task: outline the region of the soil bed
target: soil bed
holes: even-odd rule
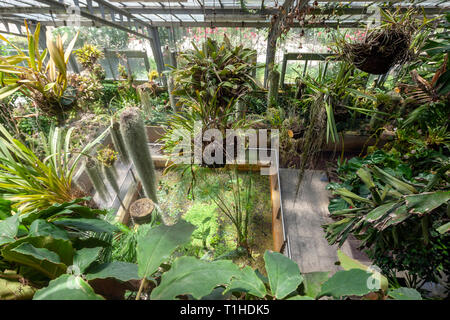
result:
[[[172,170],[163,175],[161,170],[157,170],[158,180],[158,204],[163,219],[166,224],[171,224],[181,217],[197,227],[191,238],[191,242],[177,251],[175,255],[192,255],[212,260],[218,258],[232,259],[236,263],[243,265],[249,265],[264,272],[264,264],[263,257],[265,250],[273,248],[273,239],[271,230],[272,218],[269,180],[267,176],[262,176],[257,172],[238,172],[241,202],[240,206],[243,207],[244,195],[250,190],[248,233],[248,244],[251,258],[237,249],[237,232],[231,221],[219,207],[224,203],[226,208],[233,210],[233,206],[237,204],[236,192],[233,192],[233,185],[236,191],[236,172],[226,171],[222,169],[202,169],[195,173],[195,179],[193,185],[190,174],[183,175]],[[251,179],[251,189],[248,188],[248,184]],[[218,207],[217,198],[221,199]]]

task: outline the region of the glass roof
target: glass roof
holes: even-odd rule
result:
[[[245,0],[242,6],[240,0],[148,0],[139,1],[118,0],[0,0],[0,30],[4,31],[17,25],[23,24],[23,19],[39,22],[48,26],[73,25],[74,20],[80,25],[95,26],[106,25],[132,29],[141,32],[143,28],[158,26],[215,27],[231,26],[240,27],[269,27],[272,15],[277,14],[284,1],[260,0]],[[375,13],[370,6],[388,7],[392,8],[399,7],[407,8],[412,5],[424,8],[428,16],[438,15],[450,10],[450,1],[436,0],[393,1],[389,2],[356,0],[352,1],[318,1],[306,0],[309,8],[306,20],[315,19],[316,23],[308,27],[329,25],[334,27],[338,24],[343,27],[370,21]],[[294,0],[294,5],[304,0]]]

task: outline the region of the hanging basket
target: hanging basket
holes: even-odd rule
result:
[[[139,224],[143,224],[149,222],[154,208],[154,204],[152,200],[148,198],[143,198],[138,200],[137,200],[130,205],[129,211],[131,216],[135,222]]]
[[[400,25],[396,25],[389,28],[372,30],[361,43],[346,43],[342,45],[343,56],[352,63],[359,69],[370,74],[386,74],[395,64],[402,64],[409,60],[410,54],[409,48],[411,43],[411,32]]]

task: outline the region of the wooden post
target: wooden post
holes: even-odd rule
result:
[[[277,40],[281,34],[281,25],[285,20],[290,8],[293,4],[295,0],[285,0],[282,6],[279,11],[278,16],[276,16],[275,21],[270,29],[268,38],[266,54],[266,63],[264,79],[264,87],[268,88],[267,87],[268,78],[270,71],[272,71],[274,66],[275,56],[276,50]],[[302,2],[299,6],[300,10],[309,0],[299,0]]]
[[[277,105],[278,93],[279,84],[280,74],[277,70],[272,70],[269,75],[268,87],[267,106],[269,107],[273,107]]]
[[[285,53],[283,57],[282,68],[280,78],[280,86],[283,90],[285,88],[284,81],[285,81],[285,77],[287,66],[287,57]]]

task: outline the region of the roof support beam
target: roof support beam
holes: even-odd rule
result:
[[[183,22],[175,21],[153,21],[151,24],[152,27],[222,27],[230,27],[253,28],[266,28],[271,26],[270,21],[232,21],[234,22],[216,21],[205,22],[203,21],[187,21]],[[365,22],[337,22],[313,23],[301,26],[300,23],[294,23],[290,28],[302,28],[306,29],[315,28],[356,28],[365,26]],[[95,26],[94,22],[85,20],[80,22],[80,26]],[[41,25],[53,25],[53,21],[41,21]]]
[[[92,21],[93,24],[98,23],[102,25],[113,27],[121,30],[149,40],[150,36],[147,35],[140,32],[138,26],[136,26],[136,30],[131,29],[131,25],[129,29],[121,24],[107,20],[92,14],[84,8],[80,8],[79,14],[83,17]],[[55,0],[36,0],[42,3],[52,6],[52,8],[64,9],[67,13],[69,6],[66,4],[62,3]],[[137,23],[136,18],[134,21]]]
[[[203,9],[198,6],[170,7],[150,7],[128,6],[115,9],[117,13],[120,11],[124,16],[135,14],[204,14],[208,15],[212,14],[225,15],[243,15],[251,17],[257,15],[272,15],[278,13],[278,8],[273,8],[247,7],[252,13],[240,8],[221,8],[206,6]],[[334,9],[332,8],[311,8],[307,15],[330,15],[334,16],[368,14],[367,6],[355,6],[357,7],[341,8]],[[48,14],[50,10],[54,13],[66,13],[65,9],[61,8],[39,7],[34,6],[26,7],[19,7],[9,6],[7,7],[0,7],[0,14]],[[450,10],[450,7],[431,7],[424,7],[426,15],[435,14],[440,14],[446,11]],[[104,9],[104,5],[92,6],[92,14],[101,14]],[[401,9],[406,11],[407,7]],[[387,9],[391,7],[382,7]],[[136,19],[136,17],[131,18]]]
[[[151,38],[150,43],[154,58],[157,66],[157,70],[159,74],[162,74],[165,69],[164,60],[161,48],[161,43],[158,30],[157,27],[152,27],[147,30],[151,34]],[[167,85],[166,77],[164,76],[162,78],[164,86],[165,85]]]

